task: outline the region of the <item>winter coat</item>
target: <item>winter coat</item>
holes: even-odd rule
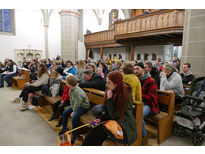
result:
[[[74,112],[78,110],[80,108],[89,109],[90,105],[90,103],[86,94],[80,87],[76,86],[74,90],[73,91],[70,87],[69,91],[70,99],[70,103]]]
[[[132,87],[132,92],[133,100],[139,101],[142,102],[141,88],[141,84],[138,78],[135,74],[123,74],[123,81],[128,84]]]
[[[76,69],[73,65],[71,68],[65,68],[65,70],[63,72],[63,76],[65,76],[69,74],[69,73],[75,75],[76,73]]]
[[[160,90],[173,90],[177,96],[182,97],[184,96],[184,92],[182,80],[181,76],[177,73],[176,72],[172,72],[169,76],[165,77],[161,77],[160,82]]]
[[[70,101],[69,91],[69,87],[67,86],[65,86],[62,97],[61,96],[61,100],[65,102],[66,101]]]
[[[183,85],[188,85],[189,82],[194,82],[192,81],[196,78],[195,77],[192,73],[193,72],[189,72],[186,74],[182,73],[180,74],[182,78]]]
[[[93,73],[93,75],[91,79],[87,82],[83,81],[84,82],[79,83],[79,87],[84,88],[92,88],[100,90],[105,91],[105,86],[106,82],[105,84],[105,79],[101,77],[101,76],[96,73]]]
[[[60,88],[60,81],[57,77],[57,79],[53,81],[49,79],[48,84],[47,84],[49,88],[49,95],[53,96],[51,97],[56,97],[58,95]]]
[[[105,106],[106,116],[108,120],[115,120],[119,123],[123,130],[123,134],[125,133],[127,137],[128,145],[130,145],[135,142],[138,136],[137,128],[136,123],[136,119],[134,118],[132,104],[133,106],[133,99],[131,94],[132,93],[128,91],[128,100],[127,100],[125,109],[123,118],[120,121],[120,111],[115,109],[115,104],[112,99],[112,98],[107,99],[105,103]],[[117,98],[116,101],[117,103]]]
[[[48,82],[49,77],[48,73],[44,73],[39,79],[38,77],[38,81],[37,79],[32,85],[35,87],[38,87],[44,85],[46,85]]]
[[[156,67],[152,67],[152,69],[150,73],[151,77],[154,78],[154,79],[157,83],[158,89],[160,86],[160,77],[158,69]]]
[[[145,74],[143,78],[140,78],[140,80],[142,88],[142,101],[150,107],[150,113],[151,115],[155,115],[159,114],[160,111],[159,106],[157,101],[158,97],[157,92],[157,84],[156,82],[151,76],[148,72],[145,72]]]
[[[106,77],[109,72],[109,71],[106,65],[103,69],[104,77],[105,79]]]
[[[84,69],[82,67],[81,69],[77,69],[76,74],[76,76],[78,80],[78,82],[82,82],[84,80],[83,75],[83,73]]]

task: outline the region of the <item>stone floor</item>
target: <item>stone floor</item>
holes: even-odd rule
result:
[[[15,89],[4,87],[6,88],[0,88],[0,142],[0,146],[53,146],[57,146],[57,141],[56,132],[34,111],[31,110],[23,112],[20,111],[20,104],[15,104],[10,102],[11,98],[13,98],[19,95],[21,91],[19,90],[13,90]],[[191,137],[186,137],[180,138],[173,136],[167,140],[159,146],[192,146],[192,144]],[[204,142],[203,147],[205,144]],[[149,145],[149,140],[148,143]]]

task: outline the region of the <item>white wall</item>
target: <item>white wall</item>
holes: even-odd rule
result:
[[[141,54],[141,59],[144,60],[144,55],[145,53],[149,54],[148,61],[152,61],[152,54],[156,54],[157,57],[155,58],[161,58],[162,62],[163,60],[163,52],[164,48],[163,47],[165,46],[161,45],[154,45],[150,46],[136,46],[135,49],[134,59],[137,60],[137,54]]]
[[[98,23],[97,18],[92,9],[83,9],[83,33],[86,34],[86,29],[92,30],[91,31],[92,33],[100,31],[108,30],[109,26],[109,14],[111,10],[112,9],[106,9],[104,13],[101,17],[102,17],[102,23],[100,26]],[[117,18],[125,19],[124,15],[122,11],[123,10],[119,10],[119,17]]]
[[[109,26],[109,14],[111,10],[112,9],[106,9],[104,13],[101,17],[102,17],[102,22],[100,26],[98,23],[98,22],[97,18],[92,9],[83,9],[83,34],[86,34],[86,30],[89,29],[92,33],[100,31],[108,30]],[[78,60],[83,59],[85,59],[85,48],[84,41],[82,44],[79,40],[78,45]],[[100,51],[97,51],[100,49],[92,49],[94,55],[94,59],[96,60],[100,59]],[[125,17],[122,11],[123,10],[119,10],[119,18],[124,19],[125,19]],[[109,55],[105,53],[107,52],[108,53],[106,48],[105,47],[104,55]],[[115,48],[114,50],[116,51]],[[109,48],[108,50],[110,50]]]
[[[6,57],[11,58],[14,60],[15,55],[14,53],[14,49],[19,49],[28,48],[28,44],[29,46],[30,44],[32,49],[42,50],[43,52],[42,54],[45,58],[45,54],[44,49],[45,51],[44,43],[45,45],[44,38],[44,30],[42,16],[41,10],[37,10],[15,10],[15,16],[16,32],[16,36],[4,35],[0,35],[0,47],[1,45],[0,52],[1,52],[0,61],[3,61]],[[48,37],[49,43],[49,50],[50,58],[56,57],[57,54],[60,54],[60,15],[59,15],[57,10],[54,10],[53,14],[51,15],[50,22]]]
[[[11,58],[14,60],[15,56],[14,49],[27,49],[30,44],[32,50],[33,49],[42,50],[42,57],[45,58],[45,47],[43,19],[42,14],[40,9],[32,10],[21,10],[17,9],[15,12],[16,36],[4,35],[0,35],[0,51],[1,55],[0,57],[0,61],[2,61],[6,58]],[[61,55],[61,25],[59,11],[61,10],[54,10],[51,15],[50,20],[48,32],[49,57],[52,58],[56,57],[57,54]],[[85,35],[87,29],[91,30],[91,32],[95,32],[99,31],[108,30],[109,24],[109,13],[112,9],[106,9],[102,18],[102,24],[98,25],[97,19],[92,9],[84,9],[83,18],[83,32]],[[84,43],[78,42],[78,53],[79,59],[85,59],[85,48]],[[119,9],[119,18],[123,19],[125,18],[123,12]],[[99,57],[98,53],[95,57],[97,56]],[[105,52],[106,55],[106,49]]]
[[[117,55],[121,54],[123,60],[125,60],[129,58],[127,57],[126,56],[126,52],[125,54],[126,51],[125,47],[118,47],[114,48],[103,48],[103,58],[104,60],[107,56],[108,58],[110,53],[112,56],[112,60],[115,53],[117,56],[117,60],[119,56]]]

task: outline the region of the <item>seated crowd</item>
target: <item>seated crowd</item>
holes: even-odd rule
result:
[[[88,60],[81,60],[74,62],[68,60],[64,62],[60,56],[58,56],[52,60],[48,59],[39,60],[36,58],[32,60],[23,59],[22,67],[30,70],[30,84],[24,87],[18,98],[12,99],[13,102],[23,102],[21,110],[22,111],[28,110],[28,104],[27,104],[30,93],[41,90],[42,96],[47,95],[51,97],[55,97],[58,95],[62,95],[61,99],[52,105],[52,116],[47,120],[51,121],[57,118],[57,110],[60,109],[60,117],[56,127],[63,126],[59,134],[64,134],[67,130],[67,122],[70,115],[72,118],[72,129],[78,127],[78,123],[80,116],[86,113],[90,107],[90,103],[86,94],[81,88],[94,88],[105,92],[105,97],[104,104],[106,113],[102,120],[113,120],[117,122],[122,132],[122,138],[117,138],[103,125],[91,129],[85,137],[82,145],[100,145],[110,136],[115,141],[130,145],[136,140],[138,134],[137,133],[136,122],[133,116],[133,112],[132,105],[134,100],[144,103],[143,112],[143,124],[142,135],[145,140],[147,135],[145,128],[145,123],[144,118],[149,115],[153,116],[159,114],[160,110],[157,100],[157,90],[173,91],[176,95],[175,102],[179,104],[184,95],[183,85],[190,85],[195,78],[195,76],[190,72],[191,66],[189,63],[184,63],[181,75],[176,67],[176,59],[171,60],[173,62],[162,64],[158,58],[154,65],[150,62],[145,63],[133,61],[131,62],[119,60],[112,61],[111,59],[101,60],[96,62]],[[7,87],[11,86],[11,77],[18,75],[18,66],[10,59],[5,59],[4,63],[0,63],[0,88],[4,87],[4,79],[7,83]],[[77,137],[77,132],[73,131],[71,138],[71,142],[73,145]],[[62,82],[66,83],[66,85],[63,92],[60,92],[60,83]],[[71,106],[65,110],[63,109],[67,106]]]

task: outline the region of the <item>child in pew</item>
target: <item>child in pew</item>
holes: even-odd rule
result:
[[[58,77],[58,73],[55,71],[54,71],[50,73],[50,77],[48,81],[48,84],[43,86],[41,90],[42,95],[46,95],[50,96],[55,97],[58,95],[60,88],[60,81]]]
[[[57,118],[57,114],[58,108],[59,106],[60,112],[60,117],[58,122],[56,126],[56,127],[60,127],[62,125],[63,117],[63,112],[65,107],[70,105],[70,101],[69,90],[70,88],[67,86],[65,86],[62,97],[60,98],[62,99],[56,102],[52,105],[52,109],[53,113],[50,119],[47,120],[50,121],[51,121]]]
[[[71,106],[63,112],[63,127],[59,133],[59,135],[63,134],[66,132],[67,128],[68,119],[71,114],[72,120],[72,129],[78,127],[78,123],[81,115],[85,114],[88,110],[90,106],[90,103],[87,96],[83,90],[78,86],[77,85],[77,79],[75,76],[71,75],[68,75],[66,79],[66,84],[70,89],[69,88],[70,102]],[[75,144],[74,143],[77,137],[77,131],[73,131],[71,137],[71,144]]]

